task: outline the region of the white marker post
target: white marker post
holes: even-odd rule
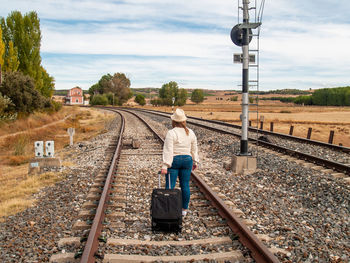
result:
[[[174,112],[174,107],[175,97],[172,97],[172,115]]]
[[[74,145],[73,144],[73,136],[75,133],[75,128],[68,128],[67,131],[70,137],[70,146]]]

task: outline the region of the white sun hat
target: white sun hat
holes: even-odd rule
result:
[[[187,118],[184,111],[182,109],[178,108],[178,110],[177,108],[173,115],[171,115],[171,119],[174,121],[178,122],[182,122],[187,120]]]

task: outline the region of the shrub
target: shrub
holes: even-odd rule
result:
[[[299,96],[295,98],[294,101],[295,104],[312,105],[313,104],[312,101],[312,96]]]
[[[145,98],[142,94],[138,94],[138,96],[137,94],[134,101],[140,105],[143,106],[146,104]]]
[[[29,143],[29,137],[26,135],[22,135],[17,137],[14,146],[14,155],[17,156],[23,155],[25,154],[25,150],[27,146]]]
[[[55,111],[58,112],[60,109],[61,111],[62,106],[62,103],[54,101],[52,101],[52,105]]]
[[[108,104],[108,99],[106,95],[102,95],[99,94],[95,95],[94,95],[91,101],[91,105],[102,105],[104,106]]]
[[[4,80],[0,88],[0,92],[10,98],[13,104],[8,105],[7,112],[16,112],[31,113],[38,109],[42,109],[45,104],[45,99],[35,87],[33,79],[27,76],[20,72],[8,72],[4,74]]]
[[[199,89],[195,89],[192,93],[191,97],[191,101],[196,103],[197,104],[198,104],[204,101],[204,95],[203,90]]]

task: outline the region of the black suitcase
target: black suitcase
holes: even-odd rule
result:
[[[159,172],[159,189],[153,189],[151,201],[151,217],[152,231],[178,232],[177,233],[181,232],[182,226],[182,195],[180,189],[160,189],[160,174]],[[169,185],[170,183],[170,174],[168,174],[169,178]]]

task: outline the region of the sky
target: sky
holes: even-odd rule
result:
[[[39,16],[42,35],[41,50],[42,63],[50,75],[54,77],[56,89],[68,89],[77,86],[87,90],[105,74],[120,72],[125,73],[130,80],[132,88],[159,87],[170,81],[176,81],[180,88],[193,89],[240,90],[242,65],[233,63],[233,54],[242,52],[241,47],[235,46],[230,39],[230,32],[233,26],[241,22],[242,15],[238,16],[238,0],[94,0],[0,0],[0,16],[5,17],[12,11],[16,10],[25,13],[35,10]],[[259,73],[254,68],[250,68],[250,80],[256,80],[259,74],[259,90],[294,89],[311,89],[350,86],[350,0],[318,0],[314,1],[296,0],[266,0],[259,35],[259,43],[255,35],[249,47],[253,50],[259,44]],[[250,10],[250,21],[254,23],[255,17],[254,10]],[[251,0],[250,7],[255,6],[255,0]],[[260,7],[261,0],[257,0],[257,7]],[[257,89],[252,85],[251,90]]]

